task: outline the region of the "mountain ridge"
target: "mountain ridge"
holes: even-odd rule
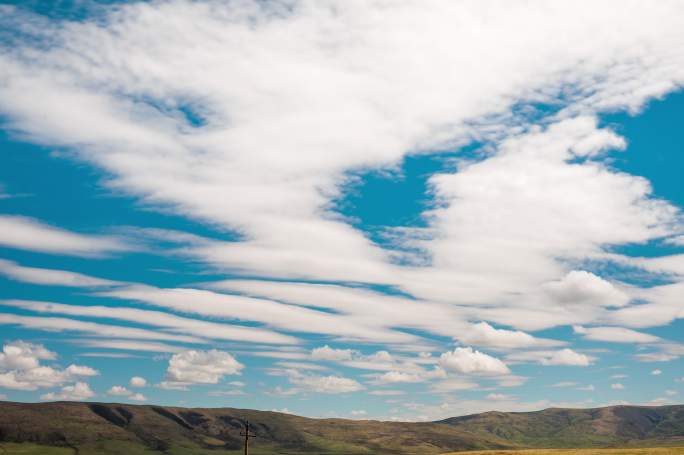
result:
[[[652,406],[636,406],[624,405],[582,409],[576,408],[552,408],[529,412],[505,412],[493,411],[454,417],[432,422],[403,422],[331,418],[317,419],[270,411],[229,408],[188,408],[168,406],[88,402],[66,402],[32,403],[0,402],[0,443],[30,443],[74,448],[81,454],[224,454],[239,453],[242,443],[239,433],[248,419],[256,437],[252,445],[252,454],[394,454],[398,455],[433,454],[462,450],[655,446],[684,445],[684,405]]]

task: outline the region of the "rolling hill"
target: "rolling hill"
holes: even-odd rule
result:
[[[0,454],[25,453],[58,454],[62,453],[127,455],[164,453],[182,455],[241,453],[242,442],[239,433],[248,419],[256,437],[251,443],[251,454],[324,454],[328,455],[385,454],[431,454],[467,450],[572,447],[611,447],[684,445],[684,406],[643,407],[639,406],[620,406],[590,409],[547,409],[542,411],[522,413],[491,412],[425,423],[362,421],[338,419],[313,419],[274,412],[221,408],[205,409],[119,404],[64,402],[32,404],[0,402]]]

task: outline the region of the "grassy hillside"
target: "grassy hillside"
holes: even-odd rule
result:
[[[242,442],[239,433],[248,419],[256,436],[251,445],[253,454],[342,455],[395,454],[399,455],[432,454],[468,450],[568,447],[663,445],[684,445],[684,406],[654,407],[616,407],[582,410],[552,409],[529,413],[504,413],[492,412],[428,423],[409,423],[347,420],[339,419],[311,419],[280,413],[225,408],[207,409],[92,403],[71,403],[62,402],[36,404],[0,403],[0,454],[31,453],[58,454],[62,453],[128,455],[148,454],[193,455],[205,454],[222,455],[241,453]]]
[[[641,407],[637,406],[616,406],[596,409],[561,409],[553,408],[535,412],[521,413],[505,413],[493,412],[447,419],[441,422],[484,437],[494,436],[518,445],[529,447],[596,447],[638,445],[665,445],[684,444],[684,406]]]

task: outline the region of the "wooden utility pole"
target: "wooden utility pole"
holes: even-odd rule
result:
[[[249,427],[249,421],[246,421],[244,431],[239,435],[244,436],[244,455],[248,455],[248,449],[249,439],[252,438],[256,437],[256,435],[250,432]]]

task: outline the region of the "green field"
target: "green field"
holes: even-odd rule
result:
[[[514,450],[500,450],[478,451],[452,452],[442,455],[539,455],[684,455],[684,447],[660,447],[656,448],[607,448],[603,449],[599,448],[583,449],[536,449]]]
[[[659,448],[632,448],[620,449],[616,448],[598,449],[541,449],[476,451],[452,452],[443,455],[684,455],[684,447],[661,447]],[[20,444],[10,443],[2,443],[0,447],[0,455],[72,455],[76,453],[75,449],[54,447],[24,443]],[[175,455],[219,455],[243,453],[239,451],[210,450],[204,449],[197,451],[193,450],[185,451],[171,451]],[[131,447],[122,446],[118,447],[120,455],[158,454],[163,452],[141,450]],[[80,449],[79,455],[95,455],[100,453],[97,447]],[[109,446],[106,453],[114,453],[117,448]],[[255,455],[268,453],[260,451],[254,451]],[[267,452],[274,455],[279,452]]]

